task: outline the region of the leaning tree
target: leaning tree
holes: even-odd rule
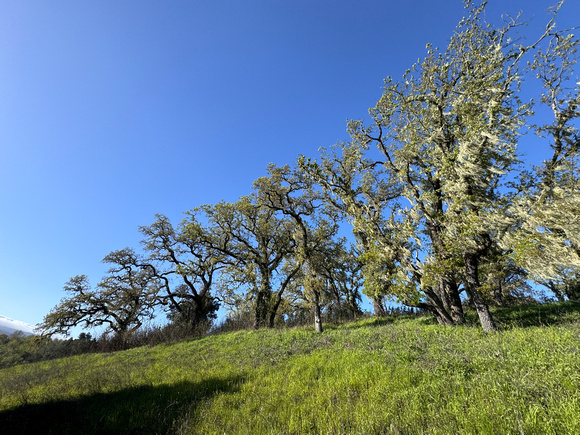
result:
[[[385,291],[405,303],[429,309],[441,323],[456,324],[464,321],[459,292],[464,291],[476,310],[483,330],[490,331],[496,328],[483,294],[482,265],[489,262],[504,244],[503,237],[514,224],[510,207],[512,197],[506,193],[510,179],[519,164],[516,147],[521,133],[531,112],[531,104],[521,103],[519,91],[528,58],[543,42],[557,37],[552,19],[543,33],[530,43],[518,43],[513,37],[521,23],[516,19],[506,20],[502,26],[493,26],[485,21],[485,2],[479,5],[466,1],[469,15],[460,22],[446,49],[440,50],[428,45],[426,57],[415,64],[404,74],[402,80],[385,79],[383,95],[369,113],[373,121],[368,125],[360,121],[349,121],[350,141],[324,153],[319,163],[302,159],[302,166],[323,185],[336,204],[349,215],[356,233],[363,235],[363,246],[374,277],[382,275]]]
[[[155,281],[147,270],[135,265],[137,261],[136,254],[132,249],[127,248],[122,250],[113,251],[104,258],[103,262],[112,265],[107,273],[93,290],[90,285],[88,278],[84,275],[79,275],[72,278],[65,284],[64,289],[68,294],[44,319],[37,327],[46,335],[63,334],[67,335],[73,327],[80,326],[85,328],[96,327],[106,325],[108,331],[112,331],[117,338],[122,338],[141,327],[144,321],[153,317],[159,289]]]

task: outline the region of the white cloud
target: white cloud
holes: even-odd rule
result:
[[[22,331],[25,335],[29,335],[34,334],[35,327],[24,322],[16,320],[11,319],[0,315],[0,334],[5,334],[10,335],[17,331]]]

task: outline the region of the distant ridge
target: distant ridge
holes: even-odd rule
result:
[[[21,321],[11,319],[4,316],[0,315],[0,334],[12,335],[14,332],[21,331],[25,335],[33,335],[35,327],[31,325]]]

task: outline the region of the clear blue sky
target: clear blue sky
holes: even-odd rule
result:
[[[155,212],[166,214],[177,224],[185,211],[202,204],[235,199],[250,192],[252,181],[264,174],[267,163],[292,164],[299,153],[317,158],[319,148],[346,138],[345,127],[347,118],[364,118],[381,94],[382,79],[388,75],[398,77],[424,53],[427,41],[443,48],[465,10],[460,0],[318,0],[90,1],[0,1],[0,315],[35,324],[64,296],[62,285],[73,275],[86,274],[95,285],[107,269],[99,261],[112,250],[139,246],[138,226],[152,224]],[[537,31],[546,23],[545,9],[556,1],[490,0],[488,18],[496,22],[502,12],[516,13],[523,8],[525,18],[533,18],[527,31]],[[580,1],[568,0],[558,21],[563,26],[580,25]]]

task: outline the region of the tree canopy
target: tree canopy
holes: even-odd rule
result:
[[[167,217],[158,214],[153,225],[142,227],[143,255],[129,249],[111,252],[104,260],[115,265],[94,291],[90,289],[86,276],[75,276],[64,288],[71,294],[46,317],[43,327],[55,332],[65,332],[73,326],[106,324],[115,332],[133,331],[160,306],[174,319],[192,327],[212,321],[220,304],[236,315],[250,319],[255,328],[273,327],[277,320],[312,316],[317,331],[322,331],[322,317],[360,316],[361,289],[373,303],[377,315],[385,314],[385,301],[428,311],[443,325],[464,325],[466,307],[473,307],[485,332],[497,328],[488,305],[505,303],[534,294],[530,282],[547,287],[559,298],[580,299],[580,174],[578,168],[580,145],[580,83],[575,73],[579,41],[569,29],[558,29],[555,20],[562,2],[554,7],[544,29],[528,40],[517,34],[526,24],[517,17],[506,17],[500,26],[486,22],[485,3],[465,2],[468,15],[459,23],[444,50],[427,44],[427,52],[398,79],[386,77],[381,97],[369,111],[369,119],[348,121],[349,139],[321,152],[319,159],[300,156],[295,166],[268,166],[267,175],[254,181],[254,192],[234,202],[198,205],[175,229]],[[538,135],[551,156],[540,164],[527,168],[521,157],[532,135]],[[340,227],[346,221],[352,226],[353,244],[340,237]],[[552,113],[551,121],[535,115],[544,107]],[[539,95],[530,95],[536,83],[543,89]]]

